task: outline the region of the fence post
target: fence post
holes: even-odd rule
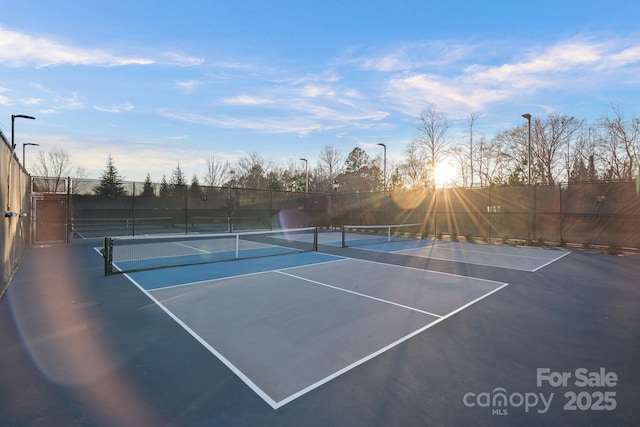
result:
[[[563,229],[563,215],[562,194],[562,183],[559,183],[559,228],[560,226],[559,235],[559,245],[560,247],[564,246]]]

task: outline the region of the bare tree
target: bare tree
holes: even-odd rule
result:
[[[450,148],[449,153],[455,160],[457,162],[460,172],[461,184],[463,188],[470,188],[474,186],[475,176],[475,170],[476,166],[474,162],[476,154],[474,151],[474,126],[478,116],[475,112],[470,112],[468,119],[469,130],[468,141],[466,144],[460,144]]]
[[[223,185],[225,181],[230,170],[230,164],[227,162],[223,163],[219,161],[218,162],[212,154],[204,160],[206,160],[207,169],[204,177],[204,181],[205,185],[210,186],[215,186],[219,187]]]
[[[345,160],[341,153],[332,146],[325,146],[323,150],[319,154],[317,167],[313,171],[312,175],[314,179],[312,187],[318,190],[328,192],[332,191],[334,182],[336,178],[343,170]]]
[[[425,153],[415,144],[408,144],[405,150],[406,159],[399,168],[402,174],[404,180],[410,189],[424,189],[428,184],[428,176],[426,168],[424,166],[426,162]]]
[[[474,168],[475,170],[474,161],[474,145],[473,141],[474,131],[474,126],[478,116],[475,112],[470,112],[468,120],[469,126],[469,139],[468,150],[469,170],[470,178],[469,183],[469,187],[474,187]],[[466,178],[466,174],[463,174],[463,184],[466,184],[464,178]]]
[[[448,148],[447,132],[449,128],[449,122],[445,115],[437,111],[435,106],[429,106],[422,111],[416,125],[419,135],[409,143],[426,153],[429,181],[430,187],[435,187],[435,181],[433,178],[434,171],[438,163],[446,153]]]
[[[241,157],[238,162],[235,177],[236,182],[245,188],[253,188],[258,189],[267,187],[269,183],[267,177],[268,173],[276,168],[276,166],[272,161],[265,159],[257,153],[253,152]]]
[[[544,184],[554,185],[563,168],[560,155],[562,148],[569,147],[583,125],[584,121],[571,116],[555,114],[557,115],[549,115],[545,120],[535,119],[533,129],[534,137],[532,134],[532,149],[538,164],[539,180]],[[568,177],[569,171],[566,172]]]
[[[616,104],[611,106],[612,114],[608,115],[601,119],[599,124],[602,131],[602,143],[609,154],[607,161],[607,169],[606,174],[609,179],[620,180],[634,179],[634,162],[638,161],[638,156],[640,149],[640,119],[636,117],[632,117],[629,121],[624,116]]]
[[[59,147],[55,147],[48,151],[40,150],[36,159],[32,167],[32,175],[35,177],[43,177],[47,179],[37,181],[41,187],[38,191],[61,191],[64,187],[64,180],[69,177],[75,178],[76,182],[80,183],[88,177],[85,168],[73,164],[67,152],[63,149]],[[74,192],[82,191],[82,185],[76,185],[73,189]]]

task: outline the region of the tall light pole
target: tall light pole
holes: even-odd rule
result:
[[[527,119],[528,123],[528,185],[531,185],[531,114],[527,113],[522,115],[523,118]]]
[[[23,143],[23,148],[22,163],[24,168],[26,169],[25,150],[25,146],[38,146],[41,144],[33,143]]]
[[[15,150],[16,145],[14,141],[14,122],[16,118],[20,118],[29,119],[35,120],[35,117],[30,116],[26,115],[22,115],[18,114],[20,115],[11,115],[11,142],[12,150]]]
[[[306,178],[305,194],[306,193],[308,193],[309,187],[309,177],[308,160],[305,158],[300,158],[300,160],[305,162]]]
[[[11,167],[16,145],[14,139],[14,122],[16,118],[20,118],[29,119],[35,120],[35,117],[24,115],[19,114],[17,115],[11,115],[11,155],[9,161],[8,169],[7,186],[7,211],[10,211],[10,202],[11,198],[10,194],[11,172]]]
[[[383,147],[384,151],[384,161],[383,166],[384,164],[383,174],[384,192],[386,192],[387,188],[387,167],[386,154],[387,148],[385,144],[383,143],[378,143],[377,145]]]

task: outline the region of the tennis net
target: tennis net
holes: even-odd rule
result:
[[[315,227],[287,229],[253,232],[206,234],[150,236],[105,237],[103,251],[105,266],[105,275],[180,266],[220,262],[238,259],[254,258],[311,251],[317,251],[318,233]]]
[[[356,225],[348,225],[342,226],[342,248],[358,246],[381,244],[394,241],[399,241],[419,238],[423,238],[424,224],[420,223],[414,224],[380,225],[354,226]]]

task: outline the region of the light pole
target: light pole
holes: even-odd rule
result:
[[[528,123],[528,185],[531,185],[531,114],[527,113],[522,115],[523,118],[527,119]]]
[[[383,174],[384,192],[386,192],[387,188],[387,170],[386,163],[387,165],[386,158],[386,154],[387,148],[385,144],[383,143],[378,143],[377,145],[383,147],[384,151],[384,161],[383,166],[384,164]]]
[[[14,124],[15,118],[19,118],[30,119],[35,120],[35,117],[30,116],[26,115],[22,115],[18,114],[20,115],[11,115],[11,140],[12,150],[15,150],[16,145],[14,141]]]
[[[308,193],[309,187],[309,177],[308,160],[305,158],[300,158],[300,160],[305,162],[306,178],[305,194],[306,193]]]
[[[35,120],[35,117],[24,115],[19,114],[17,115],[11,115],[11,155],[9,161],[8,169],[7,186],[7,211],[10,211],[10,201],[11,199],[10,194],[11,172],[11,167],[16,145],[14,139],[14,122],[16,118],[22,118]]]
[[[23,150],[22,163],[24,168],[26,169],[25,151],[25,146],[38,146],[41,144],[33,143],[23,143]]]

